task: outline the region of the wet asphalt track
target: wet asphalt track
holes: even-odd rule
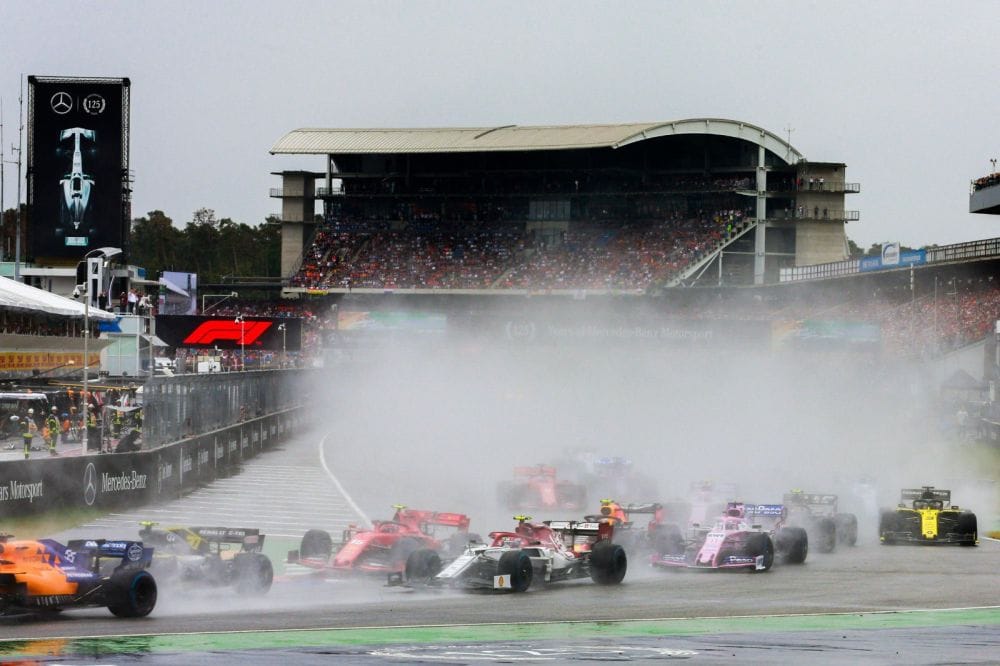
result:
[[[101,609],[68,612],[53,620],[0,623],[0,639],[31,639],[209,632],[247,632],[327,628],[528,623],[562,621],[608,621],[665,618],[695,618],[797,614],[855,613],[925,609],[992,607],[985,623],[944,628],[850,629],[846,634],[820,619],[793,632],[752,629],[740,634],[740,620],[715,634],[664,639],[647,637],[619,639],[613,644],[635,650],[622,652],[617,659],[689,658],[698,663],[745,663],[804,662],[825,654],[817,663],[856,663],[939,663],[1000,661],[1000,575],[1000,543],[984,540],[979,548],[879,546],[871,536],[858,546],[827,555],[811,553],[805,566],[780,566],[765,574],[661,572],[632,561],[624,585],[606,589],[581,580],[519,595],[431,593],[384,587],[376,580],[333,582],[278,582],[266,598],[248,599],[212,592],[164,590],[153,616],[139,621],[119,621]],[[449,645],[413,643],[406,654],[369,654],[379,646],[297,650],[294,663],[313,663],[334,652],[348,661],[377,659],[430,661],[511,660],[507,650],[528,650],[523,656],[527,661],[608,659],[585,650],[577,656],[550,652],[592,642],[548,640],[508,645],[492,636],[492,642],[472,641],[477,654],[430,654]],[[304,438],[284,451],[266,454],[247,466],[302,465],[316,452],[316,438]],[[270,663],[280,658],[271,650],[242,653],[226,651],[197,656],[202,663]],[[193,655],[156,651],[156,660],[144,653],[142,663],[190,663]],[[190,512],[186,498],[162,507],[165,516]],[[308,482],[317,483],[326,473],[314,464]],[[118,654],[110,663],[131,663],[134,654]],[[204,522],[216,522],[209,509],[200,509]],[[666,654],[674,649],[693,651],[698,655]],[[336,512],[329,520],[347,519]],[[338,512],[350,505],[341,501]]]

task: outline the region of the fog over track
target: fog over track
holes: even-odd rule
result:
[[[115,515],[73,531],[78,536],[133,536],[126,528],[143,518],[262,528],[266,534],[298,536],[313,526],[335,531],[359,519],[355,505],[370,518],[390,518],[393,504],[471,514],[473,530],[482,534],[512,526],[510,511],[497,505],[496,483],[509,478],[513,467],[571,459],[580,451],[631,458],[635,469],[656,480],[658,497],[616,498],[641,502],[684,495],[691,480],[708,479],[738,483],[746,501],[775,502],[791,487],[840,493],[847,499],[852,482],[873,478],[881,505],[895,505],[900,487],[976,478],[960,454],[937,442],[921,411],[925,404],[907,388],[908,368],[873,368],[867,359],[773,352],[567,348],[487,350],[471,343],[450,345],[447,351],[393,349],[329,370],[321,383],[303,390],[320,426],[247,463],[242,474],[220,481],[167,505]],[[978,548],[879,547],[870,513],[862,515],[860,545],[828,555],[811,553],[805,566],[777,566],[766,574],[658,572],[634,560],[622,587],[600,587],[583,580],[517,595],[412,592],[383,586],[380,580],[278,583],[265,598],[251,599],[216,592],[164,592],[152,617],[136,622],[117,621],[101,610],[64,613],[60,620],[19,624],[18,638],[321,628],[852,612],[995,606],[999,590],[995,570],[1000,544],[986,541]],[[953,486],[955,501],[978,510],[984,526],[996,499],[984,507]],[[577,518],[576,512],[547,511],[534,518]],[[351,498],[345,498],[327,472],[335,476]]]

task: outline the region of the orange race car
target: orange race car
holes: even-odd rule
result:
[[[144,617],[152,611],[157,600],[157,588],[154,578],[146,569],[151,561],[153,550],[136,541],[74,540],[63,545],[51,539],[29,540],[15,540],[9,535],[0,535],[0,616],[61,610],[70,607],[105,606],[117,617]]]

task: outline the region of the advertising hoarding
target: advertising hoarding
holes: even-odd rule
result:
[[[280,351],[284,350],[292,352],[301,350],[301,318],[245,316],[242,322],[236,322],[233,316],[207,316],[159,315],[156,319],[156,335],[171,347],[235,349]],[[281,324],[285,325],[285,331],[278,329]]]
[[[90,250],[102,247],[127,248],[130,192],[128,173],[128,127],[130,83],[128,79],[80,79],[30,76],[29,84],[27,178],[31,247],[34,258],[78,260]]]

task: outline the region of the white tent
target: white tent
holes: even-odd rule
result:
[[[29,286],[5,277],[0,277],[0,309],[10,309],[61,316],[74,317],[83,317],[85,307],[83,302],[63,297],[44,290]],[[89,309],[89,317],[96,320],[113,320],[117,317],[109,312],[93,307]]]

